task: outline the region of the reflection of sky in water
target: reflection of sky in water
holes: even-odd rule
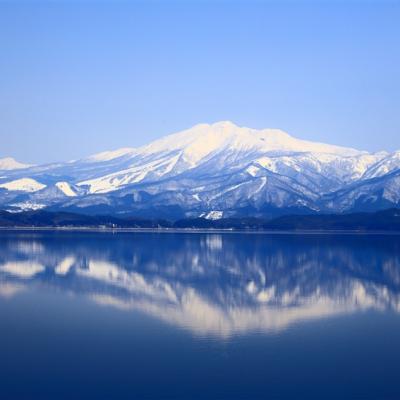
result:
[[[90,298],[96,304],[143,312],[173,325],[187,329],[196,334],[224,337],[236,334],[282,330],[296,322],[370,309],[400,311],[400,263],[399,242],[397,236],[346,235],[342,236],[230,234],[108,234],[46,233],[30,234],[3,233],[0,245],[0,296],[10,298],[27,289],[62,291]]]

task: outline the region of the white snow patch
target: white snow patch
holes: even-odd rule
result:
[[[201,200],[198,193],[194,194],[192,196],[195,200],[200,201],[201,201]]]
[[[4,188],[10,191],[35,192],[45,188],[46,186],[47,185],[42,184],[35,180],[30,178],[23,178],[0,184],[0,188]]]
[[[249,183],[246,181],[232,186],[225,190],[219,192],[211,196],[209,199],[211,201],[228,193],[235,190],[236,189],[243,185],[245,185]]]
[[[25,201],[27,202],[23,202],[10,204],[10,206],[18,208],[20,210],[16,211],[15,209],[10,209],[6,211],[11,212],[17,213],[16,212],[30,211],[34,211],[42,209],[46,207],[46,205],[45,204],[30,202],[32,201]]]
[[[77,196],[77,193],[72,189],[70,184],[67,182],[57,182],[55,186],[60,190],[67,196],[69,197],[73,197]]]
[[[260,192],[265,186],[267,182],[267,177],[261,177],[261,183],[259,187],[253,192],[253,196],[254,195]]]
[[[247,173],[253,177],[255,177],[257,174],[259,170],[259,168],[255,166],[251,165],[253,166],[249,166],[246,170]]]
[[[223,211],[218,211],[214,210],[207,213],[203,213],[199,216],[206,219],[213,220],[217,220],[222,218],[223,216]]]
[[[277,161],[268,157],[262,157],[255,161],[262,167],[275,173],[277,172],[276,162]]]

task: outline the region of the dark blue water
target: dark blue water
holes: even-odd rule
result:
[[[0,399],[175,399],[274,399],[400,399],[400,235],[303,235],[163,233],[0,232]]]

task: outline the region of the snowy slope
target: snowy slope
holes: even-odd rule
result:
[[[397,151],[391,154],[384,154],[384,157],[379,160],[379,162],[376,162],[372,167],[367,170],[363,177],[364,179],[368,179],[376,177],[379,177],[392,172],[400,168],[400,151]]]
[[[334,193],[323,196],[321,201],[326,209],[338,212],[343,212],[351,210],[364,211],[373,211],[381,209],[396,207],[400,207],[400,168],[396,171],[374,178],[359,181],[340,190]]]
[[[23,178],[0,184],[0,188],[3,188],[9,191],[34,192],[35,192],[40,190],[46,187],[46,185],[44,185],[31,178]]]
[[[169,177],[190,170],[194,172],[206,164],[208,172],[218,173],[221,168],[229,168],[238,169],[249,163],[258,157],[262,158],[266,153],[274,156],[273,164],[277,155],[288,154],[292,156],[297,153],[312,153],[315,168],[321,169],[320,165],[334,161],[338,158],[361,157],[366,153],[352,149],[300,140],[292,137],[283,131],[275,129],[258,130],[247,128],[238,127],[230,122],[220,122],[212,125],[201,124],[189,129],[166,137],[134,150],[122,150],[120,154],[132,153],[131,165],[127,168],[98,178],[83,181],[77,184],[84,186],[88,186],[91,193],[105,193],[122,188],[127,185],[157,180],[164,177]],[[101,157],[109,157],[109,153],[102,153],[107,155]],[[292,162],[287,157],[287,163]]]
[[[136,153],[134,148],[123,148],[113,151],[108,151],[96,154],[89,157],[84,161],[89,162],[104,162],[113,160],[119,158],[129,156],[131,156]]]
[[[72,189],[71,185],[67,182],[58,182],[54,185],[67,196],[69,197],[73,197],[77,196],[77,193]]]

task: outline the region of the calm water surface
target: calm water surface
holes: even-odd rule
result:
[[[169,233],[0,232],[0,399],[141,399],[145,398],[220,399],[359,399],[400,399],[400,235],[301,235]]]

